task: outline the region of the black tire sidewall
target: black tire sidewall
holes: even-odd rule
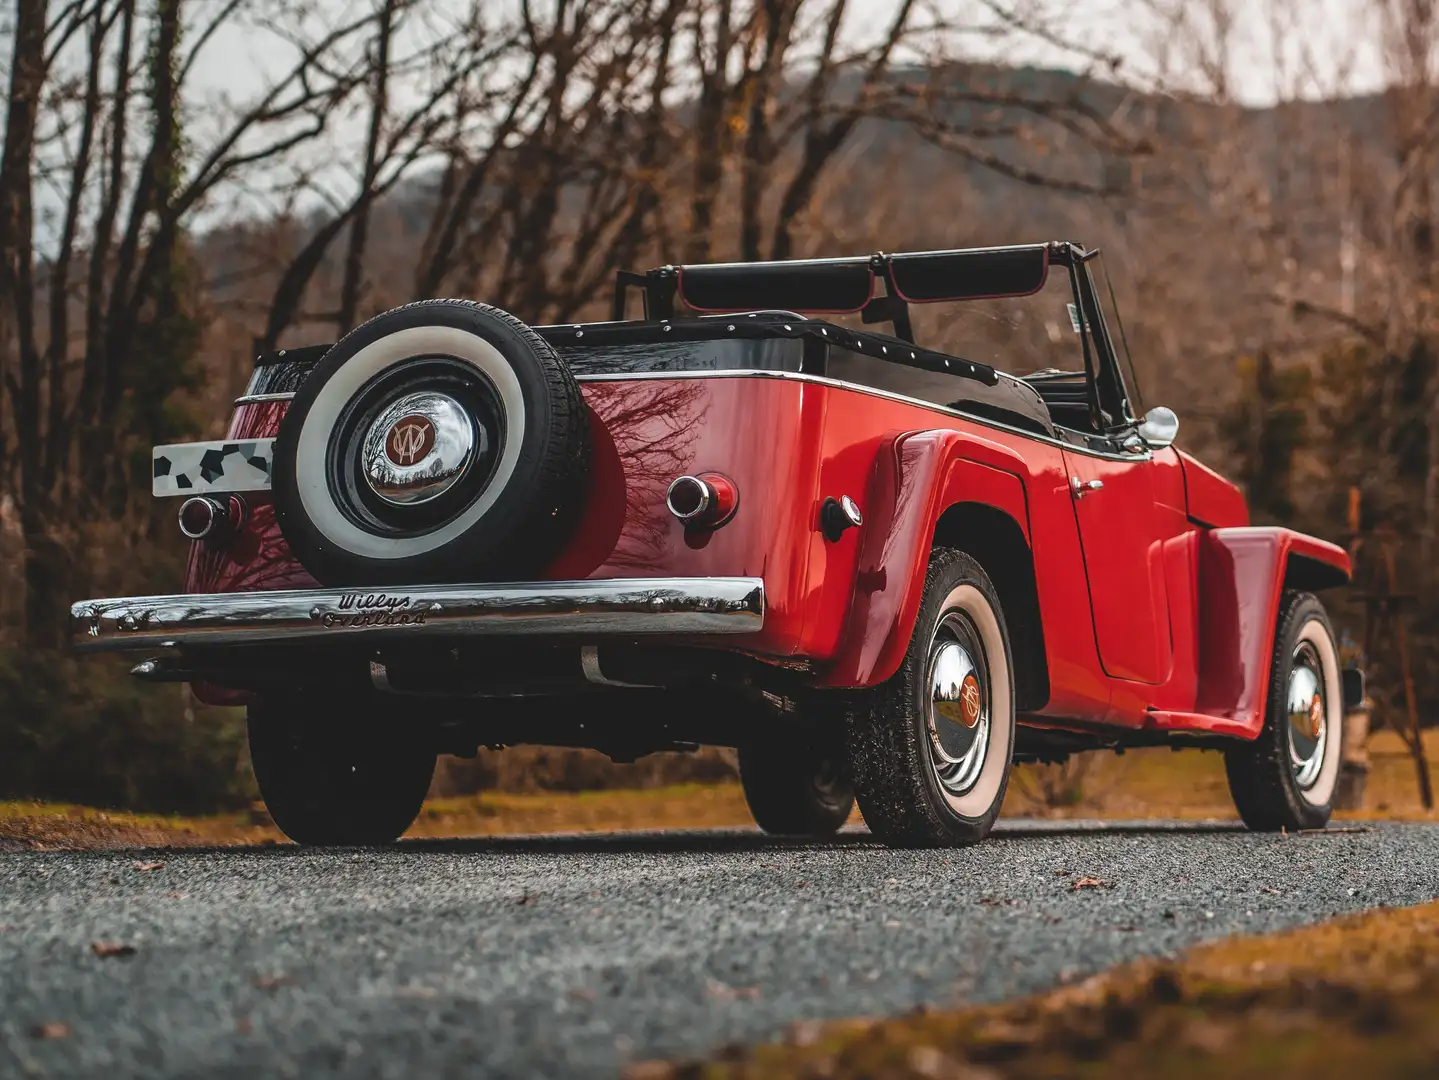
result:
[[[741,783],[751,813],[762,830],[770,834],[821,837],[832,835],[846,823],[854,806],[853,788],[846,773],[841,776],[842,793],[838,799],[826,799],[815,782],[822,763],[828,758],[844,769],[844,751],[841,743],[827,748],[818,734],[794,733],[761,743],[748,743],[738,749],[738,765]]]
[[[384,722],[372,707],[359,703],[339,708],[333,703],[296,699],[252,704],[248,709],[247,726],[251,764],[260,793],[277,827],[297,843],[305,845],[386,844],[398,838],[418,816],[432,777],[437,754],[421,735]],[[321,718],[343,712],[351,721],[342,726]]]
[[[298,389],[281,424],[275,443],[272,484],[277,520],[291,550],[312,575],[325,584],[375,584],[436,583],[474,577],[496,580],[534,574],[556,553],[583,508],[589,461],[588,418],[576,382],[550,346],[521,321],[498,309],[466,301],[425,301],[390,310],[357,328],[329,350]],[[314,404],[334,376],[360,352],[400,331],[434,326],[451,328],[481,339],[498,351],[515,375],[524,407],[524,428],[517,459],[492,505],[458,535],[427,551],[388,559],[346,550],[323,531],[305,511],[299,491],[297,454],[301,435]]]

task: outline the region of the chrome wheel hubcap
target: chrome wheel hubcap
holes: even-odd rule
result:
[[[1308,789],[1317,781],[1323,765],[1327,735],[1327,711],[1322,664],[1312,643],[1303,640],[1295,649],[1288,678],[1287,699],[1288,721],[1287,727],[1290,762],[1296,782],[1302,788]]]
[[[373,494],[391,505],[409,506],[431,501],[451,489],[462,477],[475,457],[486,452],[486,436],[483,428],[478,428],[457,401],[445,394],[429,391],[401,395],[382,411],[367,430],[361,452],[362,472]]]
[[[940,786],[952,795],[963,795],[977,782],[985,761],[990,735],[990,696],[985,656],[976,627],[964,612],[951,612],[939,621],[929,653],[931,692],[927,722],[931,763]]]

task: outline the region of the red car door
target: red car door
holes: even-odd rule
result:
[[[1097,646],[1103,668],[1111,677],[1149,684],[1162,684],[1169,679],[1173,656],[1162,548],[1164,530],[1155,496],[1154,462],[1144,459],[1103,458],[1066,450],[1064,454],[1070,480],[1070,494],[1081,540],[1091,602]]]

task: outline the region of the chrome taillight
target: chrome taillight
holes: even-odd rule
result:
[[[738,490],[733,481],[719,473],[708,472],[695,475],[685,475],[673,480],[667,491],[666,504],[671,513],[688,528],[716,528],[728,522],[735,514],[738,504]]]
[[[181,505],[178,516],[179,527],[186,537],[195,541],[204,541],[212,545],[223,543],[233,537],[243,525],[246,505],[236,494],[221,499],[205,496],[190,497]]]

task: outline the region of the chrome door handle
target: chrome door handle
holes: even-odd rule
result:
[[[1071,492],[1074,498],[1081,498],[1088,493],[1102,490],[1104,486],[1103,481],[1098,479],[1082,480],[1077,476],[1071,476],[1070,481]]]

